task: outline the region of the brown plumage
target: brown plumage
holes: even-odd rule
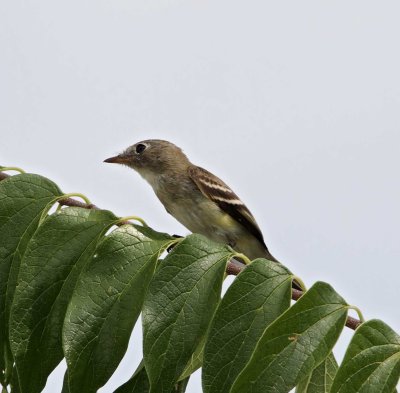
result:
[[[237,251],[246,255],[251,259],[262,257],[273,261],[277,261],[270,253],[266,245],[261,231],[251,212],[226,183],[208,171],[192,164],[180,148],[167,141],[157,140],[145,140],[129,147],[121,154],[104,161],[108,162],[124,164],[134,169],[148,181],[168,212],[192,232],[202,234],[212,240],[229,244]]]
[[[261,231],[254,217],[250,211],[237,195],[233,192],[229,186],[216,176],[202,168],[194,165],[188,168],[188,173],[203,194],[217,204],[221,210],[225,212],[244,227],[263,245],[265,253],[263,256],[272,261],[277,261],[270,253],[266,245]]]

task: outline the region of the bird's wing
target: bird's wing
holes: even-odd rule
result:
[[[253,216],[249,210],[235,193],[220,179],[203,168],[195,166],[191,166],[188,170],[189,175],[194,182],[203,194],[218,205],[221,209],[242,225],[265,246],[263,236]]]

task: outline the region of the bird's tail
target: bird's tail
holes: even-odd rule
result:
[[[275,262],[279,262],[269,251],[267,247],[265,247],[265,253],[264,258],[271,261]]]

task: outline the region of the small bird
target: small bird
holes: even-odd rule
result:
[[[114,157],[108,158],[103,162],[123,164],[137,171],[152,187],[155,193],[167,211],[171,215],[192,232],[204,235],[212,240],[230,245],[236,251],[244,254],[251,259],[260,258],[265,258],[272,261],[277,261],[271,254],[266,245],[261,231],[253,215],[237,195],[220,179],[208,171],[191,163],[181,149],[172,143],[164,140],[148,139],[137,143],[129,147],[122,153]]]

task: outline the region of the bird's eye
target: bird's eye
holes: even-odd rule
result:
[[[139,143],[136,147],[135,151],[136,151],[137,154],[141,154],[146,148],[146,145],[142,144]]]

